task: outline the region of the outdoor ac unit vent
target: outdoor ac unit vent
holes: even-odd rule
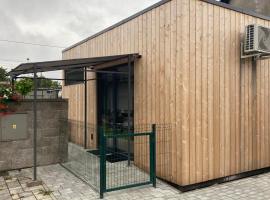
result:
[[[254,25],[248,25],[246,28],[245,38],[244,51],[246,54],[255,54],[259,53],[266,54],[270,54],[270,28],[268,28],[261,26],[253,24]]]

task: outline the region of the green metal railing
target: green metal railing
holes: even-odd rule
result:
[[[120,133],[114,129],[112,133],[104,128],[100,128],[100,135],[99,139],[100,147],[100,175],[99,173],[100,181],[100,198],[103,198],[104,193],[134,187],[151,184],[156,188],[156,125],[152,125],[152,130],[148,132],[144,132],[134,131],[131,133],[124,132]],[[130,152],[125,150],[127,146],[127,141],[133,141],[134,148],[134,152]],[[115,141],[118,143],[117,147],[115,147]]]
[[[88,134],[98,134],[99,149],[84,149],[83,144],[78,141],[76,137],[69,137],[74,131],[81,130],[82,123],[74,121],[69,121],[69,124],[61,131],[62,135],[60,138],[61,148],[60,147],[62,162],[62,166],[69,170],[69,171],[88,184],[99,193],[102,199],[104,193],[128,188],[151,184],[156,187],[156,176],[163,177],[170,177],[171,161],[171,126],[164,124],[153,125],[149,124],[137,124],[132,127],[129,134],[126,127],[112,127],[108,125],[97,129],[95,125],[88,124]],[[130,143],[130,148],[127,147]]]

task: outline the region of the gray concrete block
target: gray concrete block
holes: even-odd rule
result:
[[[18,169],[23,167],[21,166],[28,167],[32,166],[33,160],[33,149],[31,148],[27,149],[21,149],[12,155],[12,169]]]
[[[32,148],[33,146],[33,141],[32,137],[29,137],[29,139],[25,140],[12,141],[13,148],[19,149],[23,149]]]
[[[0,161],[0,171],[4,171],[8,170],[12,167],[11,162],[11,160],[8,160],[4,161]]]
[[[59,134],[59,128],[56,128],[52,127],[54,128],[50,128],[42,129],[40,132],[42,137],[51,136],[58,136]]]

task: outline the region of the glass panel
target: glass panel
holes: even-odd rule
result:
[[[127,76],[128,68],[126,65],[119,66],[107,69],[107,70],[111,71],[120,72],[125,72],[125,74],[107,74],[103,73],[98,75],[98,100],[99,104],[98,113],[98,122],[99,126],[103,127],[107,135],[108,134],[127,134],[128,126],[128,74]],[[112,138],[108,139],[108,143],[109,147],[115,151],[126,151],[128,147],[128,140],[121,138]],[[131,89],[131,100],[130,104],[131,114],[131,130],[133,125],[133,121],[134,103],[133,104],[134,94],[133,89],[134,87],[133,68],[132,66]],[[131,153],[133,153],[133,147],[131,147]]]
[[[65,85],[70,85],[83,83],[84,77],[84,69],[77,69],[75,72],[74,69],[70,69],[72,70],[65,70]]]

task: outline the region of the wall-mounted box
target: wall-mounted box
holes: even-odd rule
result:
[[[12,115],[7,115],[3,117],[1,117],[0,122],[0,141],[6,141],[21,140],[26,139],[28,138],[27,129],[27,114],[10,114]]]

